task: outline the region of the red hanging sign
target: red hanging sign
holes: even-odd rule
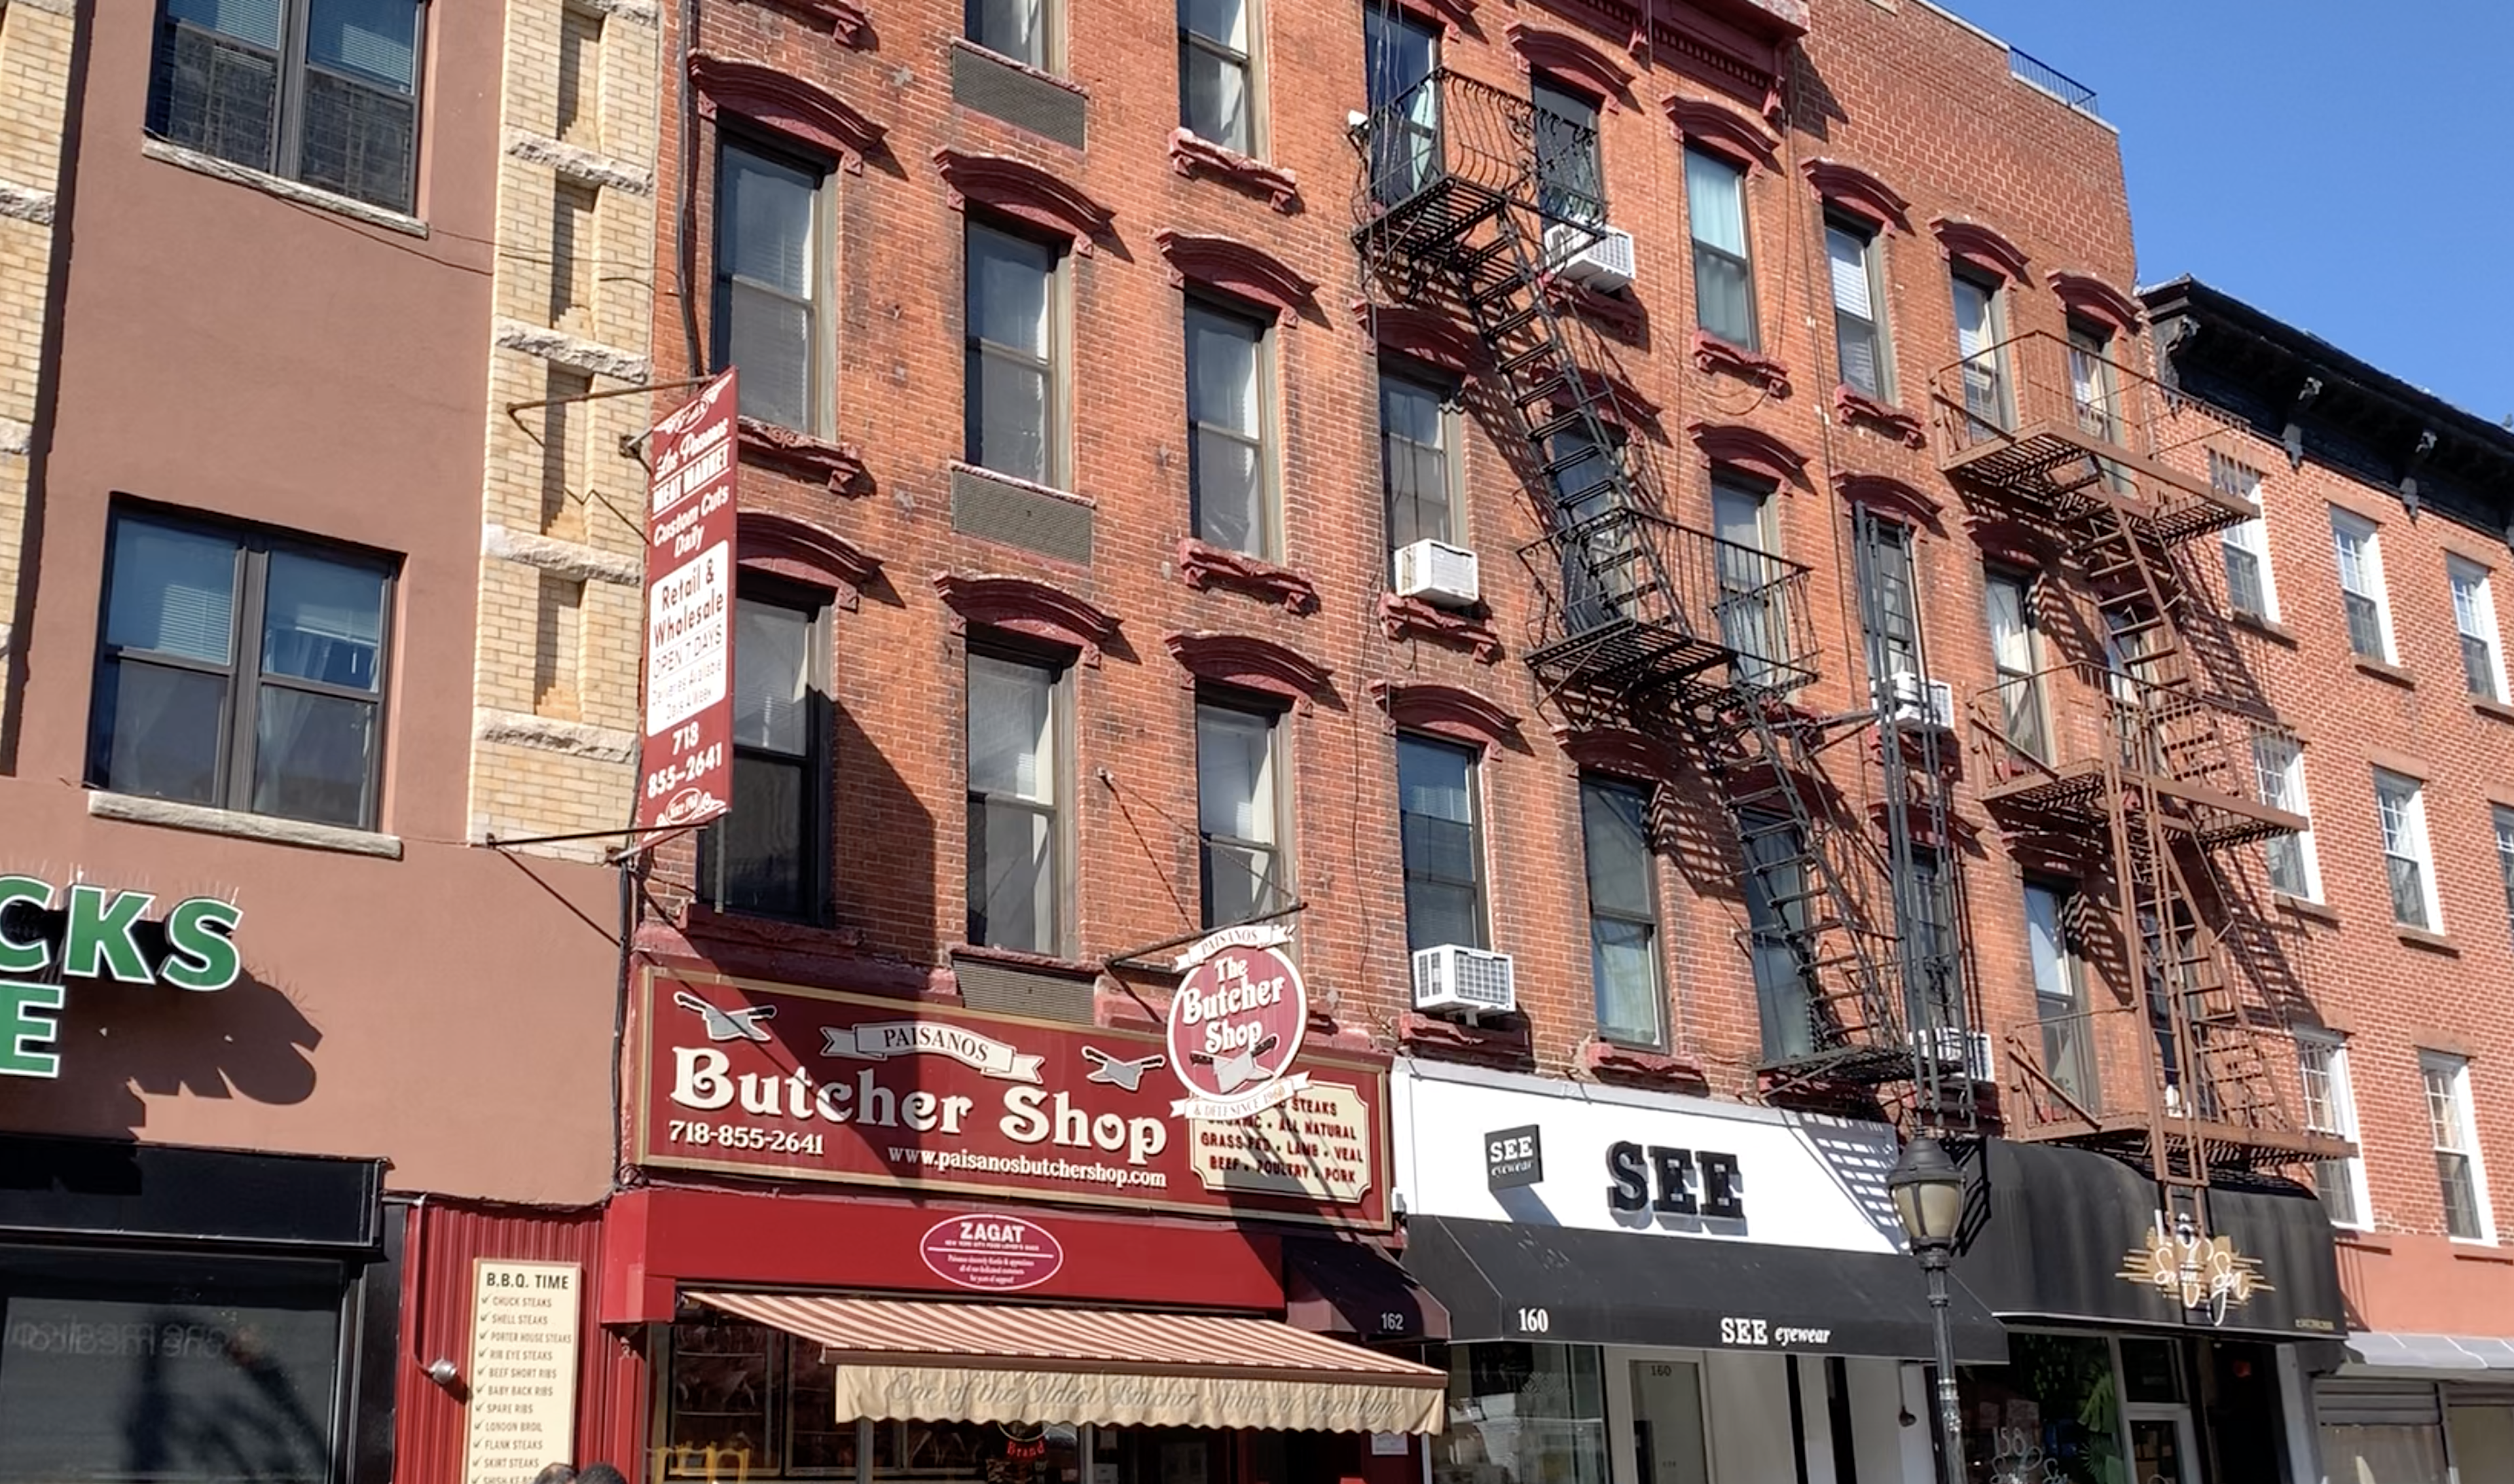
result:
[[[731,810],[733,620],[738,461],[736,445],[737,371],[728,368],[650,432],[652,458],[645,574],[648,612],[643,662],[645,717],[635,826],[641,831],[704,823]]]
[[[1176,962],[1185,975],[1170,1004],[1167,1020],[1168,1064],[1190,1096],[1173,1103],[1174,1115],[1212,1121],[1237,1121],[1278,1105],[1303,1090],[1308,1078],[1290,1069],[1304,1039],[1308,1016],[1305,988],[1297,968],[1278,946],[1290,938],[1284,928],[1260,924],[1221,930],[1186,949]]]

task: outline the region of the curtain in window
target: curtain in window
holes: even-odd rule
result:
[[[2007,741],[2028,757],[2048,761],[2048,747],[2027,590],[2021,582],[1994,576],[1986,584],[1987,619],[1995,665],[1998,672],[2003,727]]]
[[[808,428],[812,422],[811,388],[814,279],[814,222],[817,180],[809,174],[730,146],[723,155],[719,273],[725,281],[723,355],[741,370],[741,411],[782,427]]]
[[[1742,882],[1750,926],[1750,961],[1756,984],[1763,1049],[1767,1060],[1807,1054],[1812,1048],[1815,1028],[1813,1000],[1791,941],[1807,920],[1807,903],[1787,902],[1805,890],[1801,843],[1795,825],[1783,818],[1759,816],[1746,819],[1743,830],[1749,868]]]
[[[1827,241],[1830,280],[1837,320],[1837,338],[1843,382],[1865,395],[1881,396],[1883,383],[1878,352],[1877,314],[1872,299],[1869,257],[1873,245],[1844,227],[1827,225]]]
[[[1721,591],[1719,618],[1723,644],[1738,656],[1740,678],[1750,684],[1766,682],[1776,662],[1787,658],[1777,565],[1765,552],[1765,498],[1760,493],[1716,481],[1713,490],[1715,535],[1723,544],[1716,548],[1716,566]]]
[[[1373,198],[1383,204],[1400,203],[1436,178],[1439,168],[1439,88],[1427,84],[1439,61],[1439,33],[1399,14],[1394,6],[1373,6],[1364,11],[1365,72],[1371,123],[1370,150]]]
[[[1043,19],[1043,0],[970,0],[971,39],[994,51],[1034,67],[1046,65]]]
[[[1660,1041],[1660,992],[1654,944],[1655,903],[1651,886],[1646,795],[1641,789],[1587,783],[1581,793],[1587,881],[1591,910],[1594,990],[1599,1033],[1614,1040],[1654,1045]]]
[[[1693,239],[1741,259],[1747,256],[1740,173],[1736,167],[1690,149],[1684,154],[1687,206]]]
[[[1271,728],[1264,717],[1207,710],[1199,717],[1198,755],[1199,828],[1207,832],[1254,842],[1271,841],[1276,818],[1271,772]]]
[[[968,664],[969,692],[966,745],[972,802],[969,844],[970,901],[974,941],[1026,951],[1054,952],[1059,944],[1052,804],[1055,779],[1053,679],[1042,669],[985,657],[972,657]]]
[[[1698,325],[1713,335],[1747,349],[1757,348],[1757,331],[1748,256],[1741,172],[1736,167],[1692,149],[1684,153],[1687,205],[1692,240]]]
[[[968,668],[970,685],[968,749],[971,789],[1043,802],[1048,799],[1053,767],[1052,684],[1043,671],[1025,665],[974,656]]]
[[[733,686],[734,737],[737,744],[798,756],[809,750],[809,618],[799,611],[747,601],[737,602]]]
[[[1996,328],[1995,291],[1959,274],[1953,280],[1953,297],[1960,355],[1964,362],[1964,382],[1967,413],[1993,427],[2005,427],[2007,421],[2004,365]]]

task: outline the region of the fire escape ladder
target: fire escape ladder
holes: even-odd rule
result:
[[[1891,906],[1893,961],[1899,983],[1899,1013],[1913,1060],[1911,1097],[1918,1125],[1931,1129],[1970,1131],[1976,1119],[1974,1085],[1989,1074],[1972,1053],[1969,1019],[1960,972],[1958,856],[1949,847],[1951,822],[1945,749],[1953,745],[1950,715],[1937,714],[1916,594],[1909,534],[1885,540],[1881,517],[1865,503],[1853,504],[1856,589],[1868,647],[1871,701],[1883,776],[1882,862]],[[1907,651],[1913,667],[1898,674],[1890,658]]]
[[[1882,1084],[1910,1078],[1914,1055],[1887,973],[1894,943],[1872,926],[1872,914],[1856,890],[1858,842],[1828,808],[1810,802],[1818,723],[1772,699],[1749,695],[1729,707],[1681,710],[1691,744],[1739,837],[1742,887],[1749,902],[1749,936],[1760,966],[1777,949],[1807,1005],[1805,1047],[1790,1046],[1768,1059],[1764,1067],[1775,1092],[1809,1083]]]

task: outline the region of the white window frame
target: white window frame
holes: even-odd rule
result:
[[[2252,742],[2256,786],[2263,802],[2310,820],[2311,811],[2301,744],[2289,737],[2256,732]],[[2306,890],[2293,894],[2306,902],[2323,902],[2323,889],[2313,829],[2308,828],[2295,836]],[[2284,748],[2286,761],[2275,770],[2269,766],[2269,753]],[[2264,843],[2264,863],[2266,869],[2268,845]]]
[[[2300,1030],[2296,1033],[2299,1078],[2309,1089],[2311,1076],[2310,1059],[2319,1057],[2325,1091],[2323,1100],[2330,1115],[2326,1126],[2313,1123],[2309,1092],[2304,1108],[2308,1129],[2362,1145],[2344,1037],[2333,1034]],[[2318,1191],[2327,1176],[2334,1172],[2345,1186],[2349,1207],[2356,1219],[2348,1222],[2332,1217],[2332,1224],[2358,1230],[2372,1228],[2372,1215],[2363,1153],[2340,1159],[2316,1161],[2315,1179]]]
[[[2465,1244],[2495,1245],[2497,1235],[2477,1131],[2469,1083],[2469,1061],[2466,1057],[2422,1049],[2418,1054],[2422,1103],[2428,1100],[2427,1080],[2439,1073],[2447,1079],[2451,1114],[2455,1126],[2453,1131],[2460,1142],[2458,1148],[2433,1143],[2435,1153],[2457,1153],[2468,1161],[2475,1212],[2480,1233],[2477,1237],[2451,1237],[2452,1241]],[[2433,1109],[2430,1102],[2428,1111],[2433,1142]],[[2442,1201],[2441,1182],[2437,1193]]]
[[[2211,450],[2210,456],[2211,485],[2219,492],[2251,504],[2256,514],[2221,532],[2221,545],[2226,553],[2241,553],[2253,559],[2262,602],[2257,617],[2264,622],[2280,622],[2280,608],[2270,552],[2259,470]],[[2228,585],[2229,607],[2234,607],[2231,577]]]
[[[2411,861],[2417,865],[2426,922],[2403,923],[2395,912],[2396,925],[2439,935],[2444,933],[2430,836],[2424,810],[2424,781],[2378,768],[2373,770],[2377,807],[2378,837],[2386,864],[2386,898],[2390,898],[2389,862],[2396,859]],[[2397,837],[2385,820],[2386,792],[2406,792],[2399,810],[2402,829]]]
[[[2487,566],[2448,553],[2446,563],[2457,638],[2482,643],[2486,652],[2486,676],[2492,688],[2485,692],[2474,689],[2468,694],[2479,699],[2501,703],[2507,700],[2507,684],[2499,626],[2494,604],[2491,573]],[[2466,658],[2462,668],[2467,683],[2468,665]]]
[[[2371,521],[2333,505],[2329,513],[2334,541],[2334,571],[2342,596],[2355,595],[2372,603],[2380,633],[2381,653],[2376,656],[2358,656],[2397,665],[2398,650],[2387,594],[2378,527]],[[2359,585],[2350,585],[2348,543],[2356,542]],[[2351,653],[2357,653],[2352,636]]]

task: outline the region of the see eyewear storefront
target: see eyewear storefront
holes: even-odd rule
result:
[[[1924,1276],[1905,1253],[1884,1182],[1899,1151],[1886,1126],[1429,1062],[1399,1061],[1393,1090],[1408,1271],[1448,1313],[1450,1339],[1425,1353],[1447,1377],[1447,1429],[1431,1441],[1433,1484],[1878,1484],[1933,1477],[1921,1362],[1933,1351]],[[1953,1313],[1959,1358],[1996,1364],[2008,1354],[2000,1324],[1959,1289]]]
[[[2159,1187],[2140,1170],[2098,1152],[1988,1139],[1967,1151],[1967,1206],[1954,1271],[2011,1329],[2007,1365],[1959,1367],[1969,1476],[1986,1484],[2063,1479],[2092,1484],[2308,1484],[2318,1478],[2310,1403],[2313,1374],[2336,1365],[2346,1325],[2332,1232],[2320,1203],[2303,1187],[2270,1180],[2216,1184],[2179,1209],[2163,1210]],[[2326,1456],[2329,1477],[2358,1484],[2359,1474]]]
[[[648,969],[634,1002],[632,1156],[644,1183],[615,1198],[605,1220],[601,1322],[641,1338],[654,1384],[645,1443],[654,1479],[847,1480],[859,1484],[1307,1484],[1321,1479],[1411,1480],[1411,1437],[1440,1425],[1441,1374],[1367,1344],[1416,1344],[1440,1333],[1440,1318],[1367,1236],[1388,1226],[1386,1063],[1320,1049],[1273,1021],[1307,1012],[1277,996],[1254,959],[1226,971],[1235,988],[1198,1006],[1219,1021],[1201,1088],[1165,1065],[1196,1044],[1139,1031],[981,1013],[942,1004],[733,981],[686,964]],[[1225,1088],[1209,1082],[1216,1060],[1236,1061]]]

